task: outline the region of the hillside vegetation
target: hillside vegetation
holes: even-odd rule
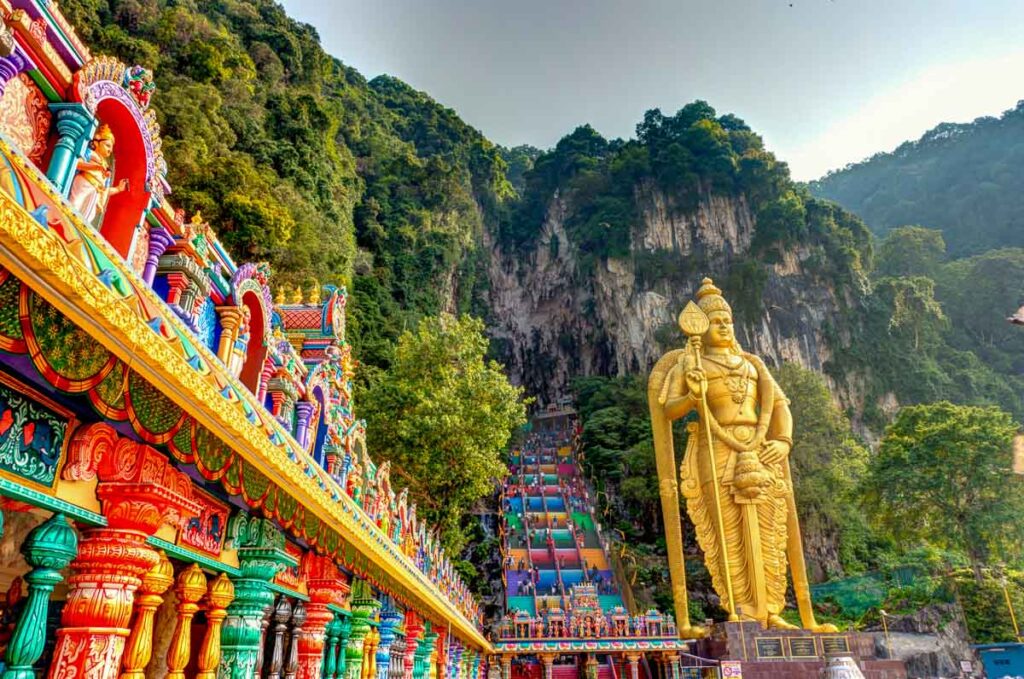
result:
[[[984,117],[967,124],[944,123],[927,132],[919,140],[905,142],[891,152],[877,154],[866,160],[833,172],[809,185],[813,194],[835,201],[859,215],[877,235],[883,236],[896,227],[908,224],[918,224],[941,230],[953,257],[979,254],[994,248],[1024,246],[1024,175],[1019,171],[1024,164],[1024,105],[1023,101],[998,117]]]

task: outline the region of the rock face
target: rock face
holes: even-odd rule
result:
[[[819,371],[831,354],[823,330],[841,306],[832,282],[818,278],[823,251],[812,245],[797,245],[763,270],[752,266],[750,254],[755,218],[743,197],[701,193],[696,209],[680,210],[667,195],[649,185],[637,189],[640,218],[631,235],[630,256],[618,259],[586,259],[572,243],[567,228],[569,201],[556,194],[534,244],[528,251],[506,252],[491,234],[485,235],[485,247],[489,250],[487,303],[492,313],[488,329],[503,353],[502,358],[514,382],[523,385],[544,404],[567,394],[573,376],[644,374],[664,351],[680,345],[682,338],[674,320],[705,276],[711,275],[733,305],[738,339],[746,350],[762,355],[771,365],[789,360]],[[742,266],[756,271],[753,285],[745,285],[735,271]]]
[[[914,614],[890,619],[888,640],[881,629],[872,629],[881,656],[897,658],[906,662],[908,676],[912,679],[933,679],[961,676],[960,661],[971,661],[976,668],[981,666],[976,655],[967,640],[967,634],[959,618],[958,612],[953,605],[934,605],[922,609]]]

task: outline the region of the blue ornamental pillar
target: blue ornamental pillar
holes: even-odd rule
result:
[[[448,679],[460,679],[463,657],[464,648],[462,644],[459,640],[454,640],[452,646],[450,654],[451,655],[450,668]]]
[[[74,168],[79,157],[84,154],[86,148],[94,133],[98,123],[94,116],[80,103],[56,103],[49,106],[53,113],[58,136],[47,172],[47,176],[60,192],[66,197],[70,192]]]
[[[378,628],[379,640],[376,653],[377,679],[388,679],[389,675],[391,656],[391,647],[397,635],[396,628],[403,618],[391,607],[382,612]]]

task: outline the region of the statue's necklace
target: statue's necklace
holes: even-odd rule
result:
[[[723,357],[724,361],[710,355],[705,355],[706,359],[724,368],[728,371],[723,380],[730,393],[732,401],[737,404],[741,404],[746,397],[750,380],[750,375],[741,356],[729,357]]]

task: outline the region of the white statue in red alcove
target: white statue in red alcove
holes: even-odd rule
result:
[[[110,127],[104,124],[100,126],[91,142],[85,158],[78,161],[69,198],[71,204],[88,224],[94,224],[105,209],[109,198],[128,189],[128,179],[122,179],[115,187],[111,185],[112,172],[111,163],[115,139]]]

